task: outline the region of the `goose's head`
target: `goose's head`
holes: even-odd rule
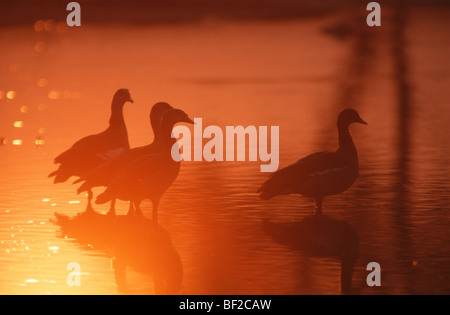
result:
[[[119,104],[124,104],[127,102],[129,102],[134,103],[134,102],[131,98],[131,97],[130,93],[128,89],[120,89],[115,93],[114,97],[113,102]]]
[[[168,111],[173,109],[173,107],[167,103],[163,102],[157,102],[152,108],[150,114],[150,120],[152,128],[155,135],[160,129],[161,125],[161,121],[164,116]]]
[[[172,129],[175,124],[179,123],[183,123],[194,124],[194,123],[188,116],[185,112],[179,109],[171,109],[165,114],[161,122],[161,125],[163,132],[171,132]]]
[[[348,127],[350,124],[355,123],[359,123],[367,125],[367,124],[360,116],[356,110],[350,109],[345,109],[339,114],[338,119],[338,127]]]

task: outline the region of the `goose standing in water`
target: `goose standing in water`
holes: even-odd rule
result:
[[[136,214],[143,215],[140,206],[141,202],[145,199],[150,199],[153,204],[153,221],[157,223],[157,212],[160,199],[165,192],[175,180],[179,174],[180,163],[173,160],[171,152],[176,140],[171,137],[172,130],[175,124],[183,122],[191,124],[195,123],[181,110],[177,109],[172,109],[165,114],[161,122],[161,129],[163,145],[160,152],[142,157],[134,161],[121,171],[114,180],[107,188],[104,193],[100,194],[96,200],[96,204],[103,204],[113,199],[119,199],[129,201],[134,205]]]
[[[123,108],[125,103],[128,102],[134,103],[127,89],[120,89],[115,94],[112,101],[111,114],[108,128],[102,133],[88,136],[76,142],[72,147],[55,158],[54,163],[59,165],[59,169],[49,174],[49,177],[55,177],[54,183],[61,183],[66,181],[73,176],[81,176],[112,158],[117,156],[129,148],[128,136],[123,115]],[[91,204],[92,196],[92,191],[88,189],[88,202],[87,211],[93,211]]]
[[[316,203],[316,215],[322,215],[322,202],[324,197],[341,193],[350,188],[357,178],[359,170],[357,152],[349,131],[349,125],[353,123],[358,123],[367,124],[354,109],[345,109],[339,114],[337,122],[339,137],[339,149],[335,152],[321,152],[310,155],[289,166],[282,169],[274,173],[261,187],[258,191],[260,194],[261,199],[268,200],[277,195],[298,194],[308,197],[314,198]]]
[[[93,187],[108,186],[120,172],[123,169],[129,164],[140,157],[160,151],[163,145],[163,141],[161,131],[161,121],[164,114],[174,108],[168,104],[163,102],[159,102],[153,106],[150,115],[150,121],[154,135],[154,139],[152,143],[146,146],[131,149],[108,161],[82,176],[78,180],[73,183],[75,184],[85,181],[78,189],[78,194],[85,191],[90,191]],[[114,215],[115,213],[115,199],[112,199],[109,214]]]

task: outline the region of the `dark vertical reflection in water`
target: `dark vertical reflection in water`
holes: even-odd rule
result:
[[[397,260],[399,261],[401,270],[406,274],[411,275],[413,271],[412,264],[412,244],[410,227],[411,223],[409,204],[409,192],[408,188],[409,180],[410,147],[411,115],[411,94],[408,76],[408,57],[406,51],[407,44],[405,40],[405,29],[407,26],[406,13],[407,15],[407,8],[403,1],[399,1],[394,8],[394,12],[392,38],[392,43],[394,67],[394,71],[397,93],[398,136],[397,179],[392,190],[396,192],[395,203],[393,209],[394,223],[397,233],[397,248],[400,249],[396,252]],[[411,288],[415,287],[412,282],[405,285]],[[406,277],[408,282],[412,281],[413,277]]]
[[[336,96],[332,105],[331,115],[329,115],[329,123],[323,126],[335,126],[335,118],[340,111],[345,108],[351,108],[358,109],[363,103],[361,99],[365,87],[369,79],[373,64],[371,61],[375,55],[375,36],[376,30],[360,26],[365,24],[364,16],[359,9],[349,9],[339,21],[323,29],[323,32],[336,38],[337,40],[349,42],[351,46],[350,52],[345,60],[343,60],[344,67],[339,75],[340,79],[336,85]],[[334,134],[327,133],[327,137],[324,138],[326,144],[330,145]],[[334,132],[334,129],[328,129]]]

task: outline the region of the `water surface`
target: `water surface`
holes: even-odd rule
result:
[[[116,26],[87,26],[79,30],[68,30],[59,24],[49,27],[50,31],[37,31],[32,26],[1,29],[0,136],[4,144],[0,148],[0,294],[91,294],[156,293],[151,269],[128,268],[129,291],[120,291],[111,264],[112,255],[109,250],[61,233],[61,228],[52,223],[55,211],[72,217],[83,211],[86,201],[70,183],[53,185],[46,175],[55,169],[52,159],[82,136],[102,131],[107,125],[111,97],[117,88],[128,87],[135,103],[125,105],[125,116],[132,147],[147,144],[152,138],[148,118],[149,108],[158,101],[165,101],[184,110],[192,117],[202,117],[204,125],[280,126],[280,166],[285,166],[312,152],[335,149],[337,144],[335,121],[340,110],[352,106],[370,125],[351,127],[360,158],[360,177],[353,187],[343,194],[327,198],[324,205],[325,214],[352,227],[359,237],[359,254],[353,273],[353,292],[363,294],[450,293],[449,177],[449,53],[448,12],[409,10],[406,34],[410,101],[408,116],[399,109],[399,93],[391,33],[398,25],[391,19],[381,31],[366,34],[357,32],[344,41],[322,31],[350,18],[347,13],[287,22],[237,22],[211,21],[193,24],[132,27]],[[178,179],[162,198],[159,211],[160,225],[181,262],[184,275],[179,294],[339,294],[340,260],[334,257],[318,257],[278,242],[264,228],[264,222],[280,223],[300,222],[313,214],[313,202],[304,197],[288,196],[261,202],[255,192],[268,175],[259,172],[259,162],[219,163],[194,162],[183,163]],[[367,263],[374,261],[381,263],[383,275],[381,288],[370,288],[365,285]],[[69,262],[79,262],[82,272],[82,287],[69,287],[66,282]],[[119,201],[118,212],[124,215],[128,204]],[[151,203],[142,205],[146,215],[151,217]],[[107,212],[107,206],[95,206],[99,213]],[[141,243],[135,240],[133,245],[137,252]],[[143,247],[147,256],[152,248]]]

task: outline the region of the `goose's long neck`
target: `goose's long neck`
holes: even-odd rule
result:
[[[157,128],[152,126],[153,128],[152,127],[154,134],[154,138],[153,142],[154,144],[159,146],[160,145],[164,145],[165,141],[166,142],[164,134],[161,128]]]
[[[111,128],[112,127],[116,128],[119,127],[125,127],[125,123],[123,114],[123,110],[124,104],[116,101],[113,101],[111,109],[111,114],[109,123]]]
[[[348,125],[344,125],[340,124],[342,125],[338,125],[339,139],[339,151],[341,152],[356,153],[356,149],[349,130],[349,126]]]
[[[159,141],[162,146],[162,150],[166,153],[170,155],[171,155],[171,151],[173,146],[176,142],[176,138],[172,138],[172,132],[173,126],[172,124],[169,126],[164,126],[162,127],[160,132],[155,137],[155,141]]]

